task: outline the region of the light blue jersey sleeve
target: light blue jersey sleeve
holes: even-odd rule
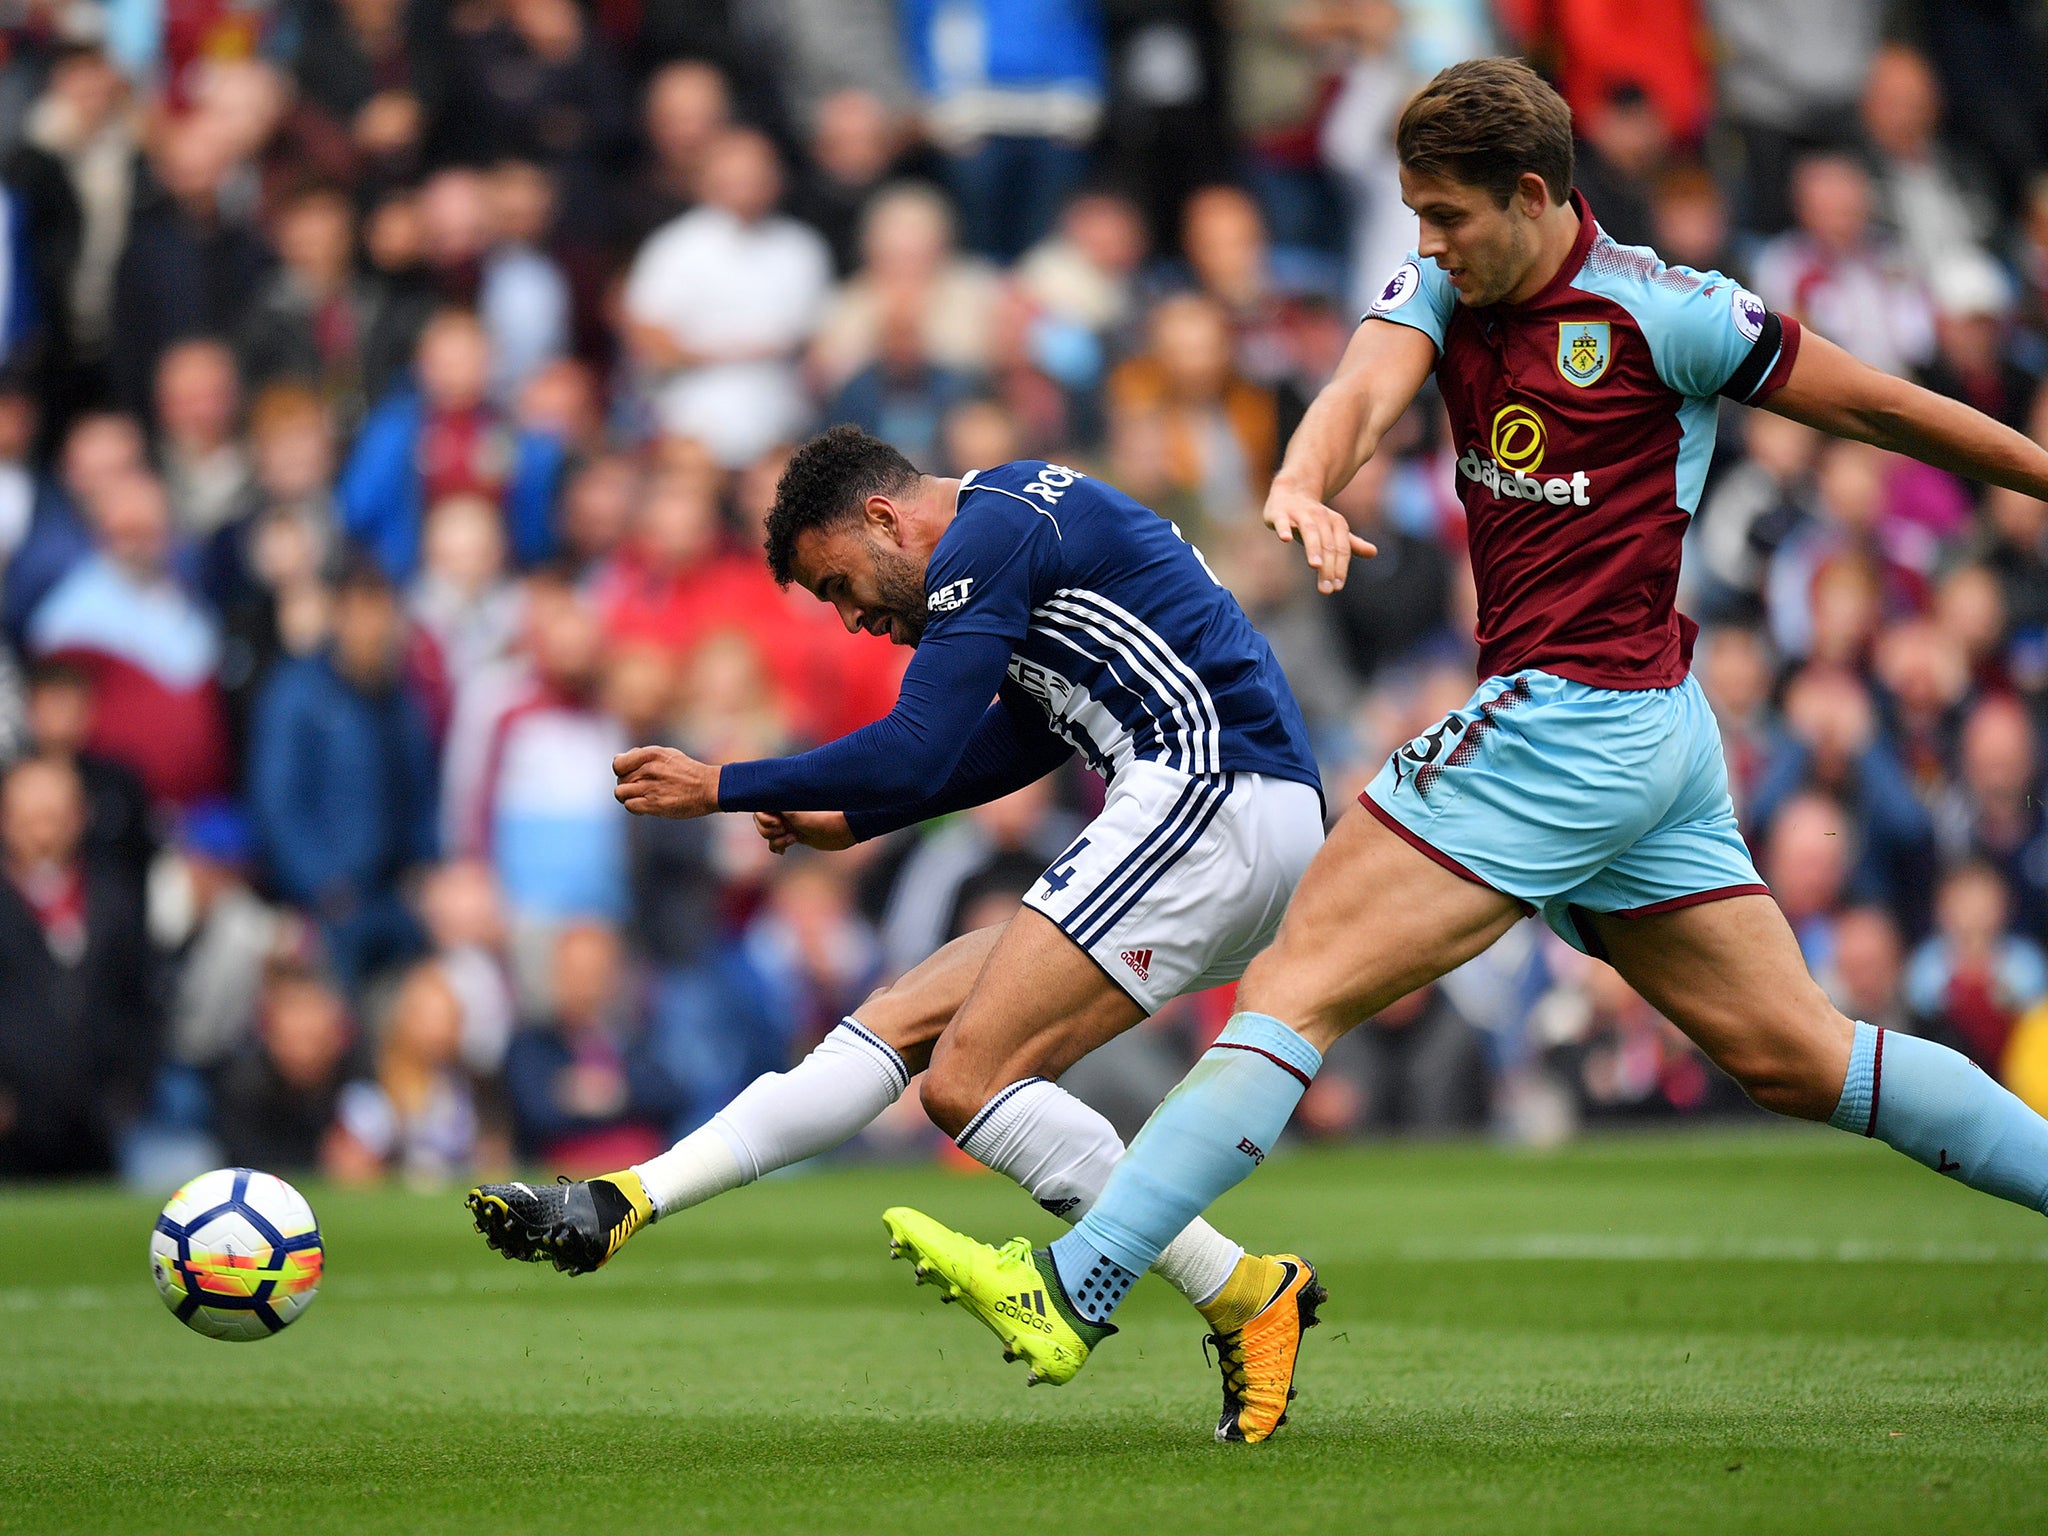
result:
[[[1383,286],[1364,318],[1388,320],[1414,328],[1429,336],[1440,354],[1444,348],[1446,331],[1456,300],[1455,291],[1437,263],[1412,251]]]
[[[1666,266],[1645,247],[1621,247],[1602,240],[1573,286],[1612,300],[1630,312],[1646,339],[1658,377],[1677,394],[1702,401],[1724,394],[1745,402],[1771,373],[1782,341],[1782,326],[1758,297],[1721,273]]]

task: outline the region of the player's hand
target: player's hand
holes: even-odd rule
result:
[[[756,812],[754,818],[755,828],[768,843],[771,851],[779,856],[796,844],[827,851],[835,851],[853,847],[856,840],[845,816],[842,812]]]
[[[718,768],[699,762],[675,748],[644,745],[615,756],[612,766],[618,779],[614,797],[631,812],[675,819],[691,819],[718,811]]]
[[[1352,532],[1346,518],[1313,495],[1275,480],[1265,504],[1264,520],[1283,541],[1299,541],[1311,568],[1318,573],[1318,590],[1326,596],[1343,587],[1351,558],[1371,558],[1377,554],[1376,546]]]

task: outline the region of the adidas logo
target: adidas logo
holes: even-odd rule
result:
[[[1151,949],[1121,951],[1120,958],[1134,973],[1141,980],[1149,980],[1149,968],[1153,953]]]
[[[998,1301],[992,1309],[1042,1332],[1051,1333],[1051,1325],[1046,1319],[1048,1314],[1045,1293],[1041,1288],[1030,1292],[1007,1296]]]

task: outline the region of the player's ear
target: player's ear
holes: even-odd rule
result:
[[[901,548],[903,542],[902,511],[888,496],[872,495],[865,500],[863,507],[864,522],[871,535]]]
[[[1533,172],[1523,172],[1518,179],[1512,201],[1517,211],[1531,220],[1541,217],[1551,203],[1549,188],[1543,177]]]

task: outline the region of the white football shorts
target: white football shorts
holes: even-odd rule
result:
[[[1044,873],[1024,901],[1056,924],[1149,1014],[1182,993],[1234,981],[1272,940],[1294,889],[1324,838],[1323,804],[1315,787],[1246,771],[1197,778],[1160,764],[1142,761],[1129,764],[1112,783],[1104,809]]]

